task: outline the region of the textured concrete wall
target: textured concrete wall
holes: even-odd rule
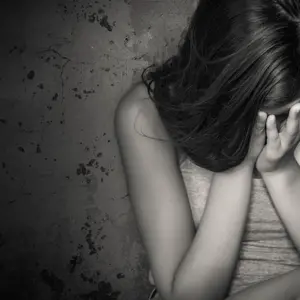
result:
[[[163,48],[167,56],[176,51],[176,45],[193,9],[193,1],[96,0],[87,1],[81,0],[29,1],[11,1],[7,4],[1,4],[0,89],[0,110],[1,158],[0,245],[1,299],[99,299],[145,300],[151,288],[147,280],[147,258],[139,237],[127,193],[125,180],[113,128],[113,114],[118,101],[134,82],[140,81],[141,69],[152,63]]]

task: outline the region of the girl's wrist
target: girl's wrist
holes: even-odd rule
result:
[[[247,159],[240,164],[240,168],[247,169],[248,169],[252,171],[254,170],[255,164],[255,160],[247,160]]]
[[[279,179],[287,182],[288,183],[292,183],[294,180],[299,178],[300,174],[300,167],[295,158],[291,158],[289,161],[284,164],[283,164],[274,170],[269,172],[260,172],[260,173],[262,177],[265,181],[272,179],[278,178]]]
[[[229,174],[238,172],[243,171],[248,171],[252,173],[255,165],[255,163],[254,161],[246,160],[240,164],[235,167],[232,168],[224,172]]]

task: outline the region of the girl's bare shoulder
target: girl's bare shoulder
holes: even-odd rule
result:
[[[117,108],[118,114],[124,116],[128,122],[134,123],[134,128],[140,132],[142,130],[143,134],[155,138],[161,139],[165,139],[169,140],[169,136],[163,124],[157,109],[154,103],[150,97],[146,86],[143,82],[139,82],[132,86],[128,91],[122,98],[119,103]]]
[[[165,141],[172,144],[172,140],[163,123],[160,116],[158,111],[154,103],[150,97],[146,86],[143,82],[139,82],[131,87],[130,89],[120,101],[119,106],[123,106],[123,114],[127,118],[126,123],[130,125],[131,128],[134,128],[135,135],[136,133],[145,135],[151,138],[158,139]],[[179,165],[187,157],[185,153],[178,148],[174,147]]]
[[[147,86],[142,82],[139,82],[132,86],[131,90],[129,91],[133,94],[132,100],[133,104],[143,115],[152,117],[154,116],[159,117],[159,115],[157,109],[148,92]]]

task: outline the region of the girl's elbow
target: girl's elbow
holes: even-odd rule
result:
[[[179,286],[175,280],[170,286],[163,291],[162,291],[161,295],[163,300],[193,300],[196,299],[190,296],[192,296],[189,290],[184,289],[183,286]]]
[[[170,285],[160,286],[157,287],[157,291],[160,297],[159,298],[159,299],[164,300],[189,300],[185,297],[183,298],[178,294],[182,294],[180,293],[178,293],[178,289],[176,287],[174,288],[173,284],[168,284]]]

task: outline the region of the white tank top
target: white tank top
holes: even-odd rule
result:
[[[289,237],[273,206],[270,198],[262,179],[253,178],[250,209],[249,216],[243,241],[241,247],[240,256],[231,289],[230,294],[237,292],[251,285],[292,270],[300,265],[300,258]],[[188,158],[180,164],[180,167],[189,199],[194,222],[197,229],[203,213],[207,198],[213,173],[197,166]]]

